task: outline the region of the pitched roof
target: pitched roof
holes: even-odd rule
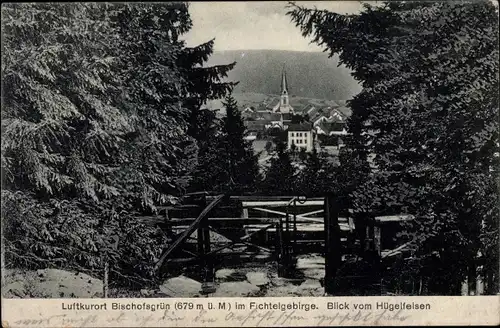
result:
[[[320,111],[320,109],[316,107],[312,106],[312,107],[308,109],[305,113],[311,118],[316,116]]]
[[[352,113],[352,111],[350,107],[345,106],[341,106],[337,108],[334,108],[343,115],[345,116],[343,117],[350,117]]]
[[[302,123],[298,124],[292,124],[288,125],[288,131],[311,131],[312,129],[312,124],[310,123]]]
[[[246,112],[244,116],[247,120],[262,121],[280,121],[281,119],[281,114],[279,113],[275,113],[264,111],[258,111],[260,112],[247,113]]]
[[[244,124],[248,130],[262,130],[265,128],[266,122],[267,121],[245,121]]]
[[[340,122],[323,122],[318,125],[318,127],[322,129],[326,134],[330,134],[332,132],[341,132],[344,130],[345,124],[346,123]]]

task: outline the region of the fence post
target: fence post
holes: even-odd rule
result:
[[[204,273],[204,283],[212,283],[214,276],[214,265],[212,257],[210,255],[206,255],[211,252],[210,230],[209,228],[208,215],[200,223],[198,230],[198,248],[200,253],[202,257],[202,262]],[[199,202],[202,211],[207,205],[206,195],[203,195]]]
[[[197,233],[198,235],[198,247],[200,255],[202,258],[201,263],[203,267],[203,278],[201,294],[210,294],[215,292],[214,279],[215,274],[214,271],[214,260],[212,255],[208,255],[211,250],[211,242],[209,225],[208,216],[205,216],[200,223]],[[207,207],[207,202],[206,195],[203,195],[199,201],[200,206],[202,211]]]
[[[281,218],[278,223],[276,225],[276,243],[277,247],[278,263],[278,276],[281,277],[286,276],[285,272],[286,262],[286,258],[284,240],[283,229],[282,227],[283,223]]]
[[[380,226],[375,223],[374,230],[374,246],[376,253],[377,251],[378,256],[381,256],[381,226]]]
[[[297,201],[294,197],[294,202],[293,223],[293,250],[294,256],[296,256],[298,251],[297,240]]]
[[[338,221],[339,205],[338,199],[336,198],[334,194],[329,194],[325,197],[324,208],[325,218],[324,222],[325,226],[325,280],[324,278],[325,293],[332,295],[335,294],[335,281],[338,269],[341,263],[341,258],[340,229]]]

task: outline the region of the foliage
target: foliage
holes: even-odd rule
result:
[[[265,145],[265,148],[266,152],[269,152],[267,153],[271,152],[271,151],[273,147],[273,145],[272,141],[268,140]]]
[[[306,157],[303,163],[304,168],[299,172],[298,179],[298,184],[301,195],[306,195],[310,197],[319,197],[331,192],[338,193],[338,187],[336,183],[337,176],[336,178],[337,169],[332,160],[322,148],[319,152],[315,147],[312,152],[306,154]]]
[[[485,275],[491,274],[491,263],[498,263],[498,248],[490,242],[498,238],[498,230],[492,230],[493,225],[498,227],[498,208],[493,168],[497,165],[493,155],[498,149],[498,11],[490,1],[470,2],[391,2],[375,7],[368,6],[358,15],[344,15],[292,6],[289,15],[306,36],[310,35],[332,55],[338,53],[342,62],[353,71],[353,76],[362,82],[363,90],[350,101],[353,114],[348,123],[348,129],[351,134],[341,158],[350,180],[346,185],[355,209],[362,212],[379,210],[408,212],[415,215],[416,219],[408,231],[414,239],[415,254],[422,260],[421,270],[431,265],[436,266],[433,274],[449,284],[446,293],[457,293],[458,282],[466,276],[475,276],[476,258],[479,251],[483,255]],[[367,170],[369,153],[374,155],[373,165],[378,169],[372,173]]]
[[[217,120],[215,113],[206,117],[207,126],[211,127],[204,136],[198,163],[191,186],[192,191],[198,191],[202,190],[229,193],[243,193],[254,192],[260,179],[257,157],[254,153],[251,142],[245,140],[244,137],[246,130],[239,110],[236,102],[232,96],[228,94],[223,104],[226,110],[226,114],[221,121]]]
[[[226,115],[223,120],[223,126],[222,131],[224,136],[223,145],[226,151],[227,161],[229,176],[229,183],[228,188],[233,192],[239,193],[246,192],[254,192],[260,179],[259,169],[257,157],[254,153],[251,142],[244,139],[245,133],[245,127],[237,104],[234,98],[229,94],[225,99],[224,105],[226,109]]]
[[[191,22],[186,3],[150,4],[40,4],[11,4],[2,7],[2,21],[5,45],[2,60],[4,99],[2,111],[2,214],[8,256],[6,260],[10,265],[36,267],[48,265],[78,267],[82,270],[99,270],[104,260],[111,262],[116,277],[128,282],[134,281],[126,276],[151,277],[151,269],[165,244],[165,237],[155,229],[137,222],[137,214],[156,212],[156,206],[175,202],[175,196],[181,192],[197,152],[196,142],[187,134],[191,109],[186,102],[192,98],[201,103],[224,92],[231,84],[218,83],[228,68],[200,68],[211,52],[211,43],[188,49],[178,37],[190,30]],[[192,90],[201,83],[206,87],[197,93]]]
[[[260,189],[263,194],[272,195],[293,195],[297,190],[296,182],[297,176],[297,170],[292,163],[293,150],[287,150],[284,142],[279,139],[275,139],[276,147],[275,154],[270,161],[270,165],[266,170],[264,179],[262,182]]]

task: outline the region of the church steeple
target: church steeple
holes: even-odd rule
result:
[[[283,64],[282,74],[281,79],[281,89],[280,100],[279,102],[273,109],[274,112],[278,112],[283,114],[286,113],[293,113],[294,109],[290,106],[289,99],[289,93],[286,72],[285,68],[285,64]]]
[[[281,85],[281,94],[280,101],[281,107],[286,107],[289,105],[288,88],[286,75],[285,64],[283,64],[282,78]]]
[[[285,64],[283,64],[282,77],[281,87],[281,91],[282,95],[284,94],[288,94],[288,88],[286,75]]]

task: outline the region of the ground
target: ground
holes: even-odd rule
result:
[[[202,283],[189,277],[185,274],[168,279],[156,289],[145,289],[138,291],[119,289],[111,289],[108,297],[257,297],[304,296],[323,296],[324,290],[320,281],[324,273],[324,260],[321,256],[312,254],[298,257],[296,278],[286,279],[277,276],[276,263],[272,262],[266,264],[252,265],[247,265],[235,268],[221,268],[216,271],[214,289],[208,291]],[[2,285],[2,291],[3,297],[10,298],[99,298],[103,296],[103,282],[86,274],[56,269],[45,269],[34,271],[23,272],[16,270],[5,270]]]

